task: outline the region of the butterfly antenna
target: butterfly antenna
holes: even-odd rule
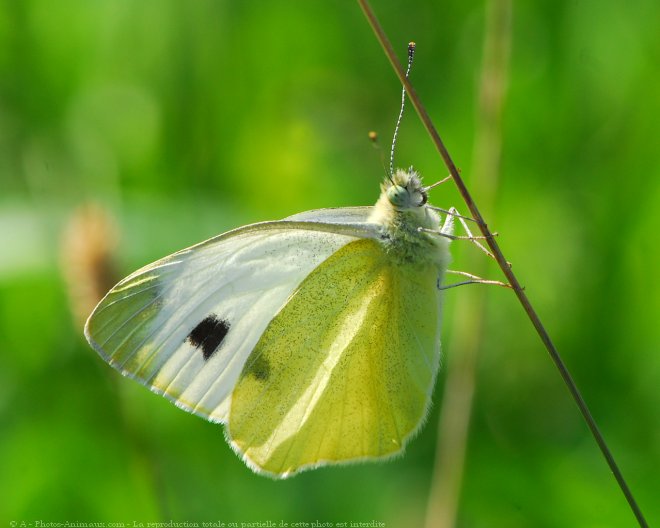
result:
[[[390,157],[389,173],[390,181],[394,171],[394,154],[398,133],[404,112],[406,93],[405,85],[402,89],[401,105],[393,136]],[[408,62],[405,77],[408,78],[411,70],[416,45],[414,41],[408,44]]]

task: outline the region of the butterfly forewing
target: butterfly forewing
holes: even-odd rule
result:
[[[316,229],[293,228],[285,222],[274,222],[239,229],[165,258],[132,274],[111,290],[91,315],[86,326],[87,339],[111,365],[166,396],[185,409],[216,421],[226,420],[227,399],[249,355],[269,322],[304,278],[324,260],[355,237]]]

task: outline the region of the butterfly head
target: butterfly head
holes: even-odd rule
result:
[[[419,208],[423,206],[427,203],[427,195],[422,186],[421,181],[417,173],[411,169],[407,171],[399,169],[383,184],[383,191],[387,197],[392,206],[399,210],[403,210]]]
[[[388,254],[395,257],[400,263],[412,263],[445,262],[447,253],[447,239],[430,235],[425,230],[438,230],[440,218],[434,210],[427,206],[427,194],[419,176],[413,169],[403,170],[399,169],[383,182],[380,196],[368,221],[380,225],[383,231],[383,238],[386,242]]]

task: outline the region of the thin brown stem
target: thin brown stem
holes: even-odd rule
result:
[[[509,266],[496,240],[490,231],[430,118],[414,88],[406,77],[401,65],[384,31],[367,0],[357,0],[400,81],[405,87],[409,98],[442,158],[472,216],[476,221],[499,266],[513,290],[550,356],[581,413],[640,526],[646,528],[648,525],[607,444],[578,388],[544,326],[513,271]]]

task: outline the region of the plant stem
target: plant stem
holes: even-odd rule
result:
[[[508,264],[496,240],[490,231],[448,152],[419,97],[408,79],[384,31],[367,0],[357,0],[400,81],[405,87],[409,98],[442,158],[460,194],[476,222],[499,266],[513,290],[550,356],[581,413],[628,503],[640,526],[646,528],[648,525],[587,405],[549,335],[529,300],[516,276]]]

